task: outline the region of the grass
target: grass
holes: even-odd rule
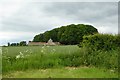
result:
[[[3,65],[1,66],[5,66],[3,68],[3,73],[6,72],[19,70],[34,69],[45,68],[49,68],[55,66],[61,66],[57,64],[67,65],[69,64],[68,60],[69,58],[66,60],[68,61],[64,61],[65,59],[66,58],[70,55],[68,54],[78,53],[80,50],[81,49],[77,46],[25,46],[23,47],[3,47],[3,55],[2,53],[3,61],[2,59]],[[22,58],[16,59],[16,56],[20,54],[21,53],[22,53],[24,57],[25,58]],[[63,61],[65,62],[63,63],[62,63]]]
[[[101,51],[93,52],[89,51],[85,48],[80,48],[76,45],[69,45],[65,46],[61,45],[62,46],[28,46],[10,47],[3,47],[2,50],[2,72],[3,72],[2,76],[5,77],[25,77],[23,78],[29,77],[27,78],[31,77],[35,78],[48,77],[48,75],[51,77],[68,77],[93,78],[100,78],[98,77],[105,78],[103,77],[112,78],[117,77],[117,68],[118,70],[117,63],[118,52],[120,51],[115,50],[107,52]],[[80,66],[87,66],[87,68],[83,67]],[[41,72],[45,70],[46,72],[43,73]],[[74,66],[77,69],[73,69]]]
[[[75,52],[81,49],[76,45],[72,46],[70,45],[68,46],[44,46],[46,47],[40,46],[26,46],[12,47],[3,47],[2,50],[2,56],[7,56],[14,57],[20,53],[21,52],[26,55],[27,54],[31,55],[45,53],[49,54],[50,53],[58,53],[56,54],[61,53],[59,54],[63,53],[62,54],[70,53],[70,54]]]
[[[118,76],[117,74],[111,71],[103,69],[94,68],[92,67],[93,68],[85,67],[65,67],[61,68],[57,68],[43,69],[33,70],[21,71],[17,71],[10,73],[9,73],[5,75],[3,75],[3,79],[4,77],[7,78],[117,78]]]

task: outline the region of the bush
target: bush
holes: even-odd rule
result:
[[[98,67],[103,67],[108,69],[112,69],[117,71],[118,69],[118,54],[120,50],[120,36],[118,35],[102,34],[93,34],[95,35],[84,36],[83,38],[83,42],[79,44],[79,47],[82,47],[83,50],[83,48],[86,49],[86,52],[85,52],[83,57],[81,58],[83,58],[85,62],[84,61],[84,65],[88,66],[90,65]]]
[[[93,35],[85,36],[83,38],[83,42],[79,44],[79,46],[84,47],[90,48],[94,51],[101,50],[106,50],[104,51],[108,50],[106,51],[111,50],[113,50],[117,48],[118,47],[120,47],[120,36],[116,35],[104,34],[97,34]]]

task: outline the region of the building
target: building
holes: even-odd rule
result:
[[[29,41],[28,44],[28,46],[36,46],[45,45],[47,43],[43,42],[33,42]]]
[[[47,43],[45,42],[34,42],[30,41],[28,42],[28,46],[37,46],[50,45],[60,45],[60,43],[58,42],[52,42],[54,41],[50,38]]]

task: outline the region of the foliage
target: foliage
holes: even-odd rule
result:
[[[91,48],[84,48],[86,51],[83,56],[84,62],[85,60],[84,64],[87,66],[93,66],[101,68],[101,67],[109,69],[112,69],[114,71],[118,71],[118,59],[119,49],[112,50],[106,51],[102,51],[100,50],[96,51],[92,51]]]
[[[10,43],[8,41],[8,46],[10,46]]]
[[[26,44],[27,46],[26,41],[21,41],[20,44],[20,46],[26,46]]]
[[[9,43],[8,41],[8,46],[26,46],[27,45],[26,41],[22,41],[19,43]]]
[[[79,46],[90,48],[95,51],[100,50],[106,50],[104,51],[108,50],[106,51],[111,50],[113,50],[120,47],[120,36],[116,35],[104,34],[96,34],[92,35],[86,36],[83,37],[83,41],[82,44],[81,42]]]
[[[8,43],[8,46],[19,46],[19,43],[10,43],[12,44]]]
[[[83,42],[79,44],[79,47],[86,49],[85,51],[86,51],[84,56],[86,57],[82,59],[85,59],[85,64],[88,65],[93,65],[97,67],[104,67],[110,69],[112,68],[113,69],[117,71],[118,69],[118,56],[120,49],[120,36],[118,35],[102,34],[93,34],[95,35],[84,36],[83,38]]]
[[[59,42],[63,44],[67,44],[68,45],[69,44],[74,45],[72,44],[77,44],[82,41],[82,39],[83,35],[87,35],[91,34],[98,33],[97,29],[90,25],[78,24],[79,25],[72,24],[71,25],[63,26],[62,27],[53,29],[54,30],[47,31],[41,34],[35,36],[33,40],[33,42],[46,42],[51,38],[52,38],[54,42]]]

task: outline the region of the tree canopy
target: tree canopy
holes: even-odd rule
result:
[[[12,43],[8,42],[8,46],[27,46],[27,45],[26,41],[22,41],[18,43]]]
[[[88,35],[98,33],[98,30],[94,27],[91,25],[77,24],[78,25],[72,24],[71,25],[63,26],[62,26],[58,28],[53,29],[49,31],[47,31],[43,33],[39,34],[34,37],[33,42],[47,42],[50,38],[55,42],[61,42],[59,43],[69,45],[80,44],[78,43],[82,42],[83,38],[84,35]]]

